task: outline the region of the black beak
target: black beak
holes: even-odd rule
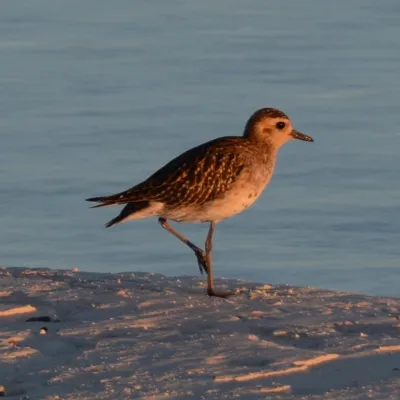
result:
[[[297,139],[309,142],[314,142],[314,141],[311,137],[293,129],[291,133],[291,136],[295,139]]]

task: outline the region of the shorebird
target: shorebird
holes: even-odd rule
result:
[[[212,268],[212,240],[216,224],[245,210],[256,201],[268,184],[273,174],[278,151],[283,144],[292,139],[298,139],[313,143],[313,138],[294,129],[288,116],[280,110],[273,108],[262,108],[253,113],[246,123],[242,136],[228,136],[215,139],[188,150],[166,164],[145,180],[129,189],[119,193],[107,196],[88,198],[87,201],[100,203],[91,208],[116,205],[125,205],[119,215],[106,223],[106,228],[129,220],[157,217],[161,226],[185,244],[195,253],[200,271],[207,273],[207,292],[208,296],[226,297],[235,293],[215,291]],[[191,242],[187,238],[170,226],[168,220],[179,222],[205,222],[210,224],[205,244],[205,251]]]

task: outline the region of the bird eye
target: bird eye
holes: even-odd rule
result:
[[[284,129],[285,125],[285,123],[281,121],[276,123],[276,128],[280,130]]]

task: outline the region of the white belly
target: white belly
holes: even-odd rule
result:
[[[219,221],[223,220],[240,213],[251,206],[257,199],[261,194],[262,191],[257,192],[254,190],[247,192],[230,192],[222,198],[205,204],[203,205],[204,221]]]
[[[267,183],[261,188],[257,188],[253,185],[248,183],[237,185],[224,195],[216,199],[203,204],[204,205],[181,207],[174,210],[165,210],[159,215],[164,218],[180,222],[204,222],[213,221],[217,222],[238,214],[251,206],[261,194]]]

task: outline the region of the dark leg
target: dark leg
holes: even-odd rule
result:
[[[196,255],[199,268],[199,269],[202,275],[204,270],[208,275],[208,270],[205,252],[200,248],[195,245],[191,242],[184,236],[175,230],[168,224],[167,220],[163,218],[159,218],[158,220],[161,226],[176,237],[194,251],[195,255]]]
[[[207,289],[207,293],[209,296],[213,296],[225,298],[236,293],[233,292],[216,292],[214,289],[214,282],[212,270],[212,241],[213,235],[215,228],[215,222],[211,222],[209,230],[205,244],[206,256],[208,270],[207,279],[208,286]]]

